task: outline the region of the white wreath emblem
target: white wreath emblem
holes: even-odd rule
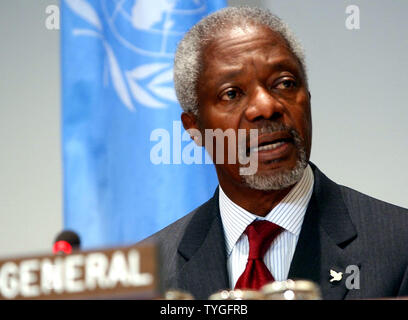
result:
[[[111,77],[114,90],[123,104],[131,111],[135,111],[131,96],[142,105],[152,108],[166,108],[168,105],[157,99],[157,97],[173,102],[178,102],[173,87],[166,86],[165,84],[173,80],[173,69],[169,63],[157,63],[145,64],[137,67],[132,70],[122,70],[113,50],[110,44],[105,40],[102,32],[103,28],[100,18],[94,8],[85,0],[64,0],[71,10],[94,27],[91,29],[74,29],[73,34],[77,36],[81,35],[86,36],[92,36],[101,39],[107,58],[107,63]],[[148,80],[148,84],[143,87],[140,83],[141,80]]]

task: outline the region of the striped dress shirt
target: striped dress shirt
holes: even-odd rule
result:
[[[247,226],[257,219],[270,221],[282,227],[284,230],[274,241],[264,256],[264,262],[276,281],[286,280],[297,243],[306,210],[312,194],[314,179],[312,170],[308,164],[304,172],[303,177],[282,200],[279,204],[272,209],[265,217],[258,216],[251,213],[242,208],[233,202],[226,196],[221,187],[219,189],[219,204],[221,217],[225,235],[227,254],[227,267],[230,279],[229,278],[231,288],[234,288],[238,279],[245,269],[249,252],[249,244],[247,236],[244,232]]]

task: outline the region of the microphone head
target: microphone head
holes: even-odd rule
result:
[[[80,248],[80,239],[78,235],[74,231],[68,230],[64,230],[58,234],[54,242],[53,247],[53,253],[56,254],[69,254],[73,251],[71,250],[76,250]]]

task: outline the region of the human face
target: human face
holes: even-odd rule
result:
[[[265,27],[251,26],[244,28],[231,28],[221,33],[204,48],[203,55],[203,67],[198,83],[199,115],[195,125],[203,135],[205,129],[220,129],[224,131],[231,128],[236,132],[240,129],[259,129],[258,146],[270,145],[258,151],[258,176],[276,176],[294,169],[300,157],[299,145],[294,142],[293,130],[297,133],[308,160],[310,155],[311,143],[311,130],[310,97],[304,75],[299,62],[289,49],[281,36]],[[221,164],[215,163],[221,186],[227,183],[244,183],[239,173],[239,164],[229,164],[225,162]],[[271,127],[281,129],[275,130],[263,130]],[[191,122],[186,127],[192,127]],[[278,147],[274,148],[279,141]]]

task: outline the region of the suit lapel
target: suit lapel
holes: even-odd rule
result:
[[[344,299],[348,291],[345,283],[345,271],[348,265],[361,265],[353,253],[351,244],[358,235],[349,215],[348,210],[343,201],[341,191],[339,186],[330,180],[311,163],[315,178],[313,194],[308,207],[304,220],[298,242],[289,272],[288,278],[294,279],[298,278],[309,279],[319,284],[324,299]],[[329,281],[333,278],[330,275],[331,270],[344,273],[340,281]]]
[[[199,208],[187,227],[183,238],[178,249],[180,269],[176,275],[176,282],[179,288],[187,290],[194,295],[196,299],[207,299],[212,293],[229,287],[229,283],[226,262],[226,255],[225,242],[222,224],[219,212],[218,193],[217,187],[214,197],[203,206]]]

